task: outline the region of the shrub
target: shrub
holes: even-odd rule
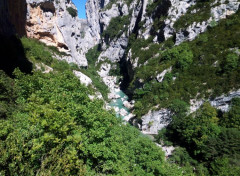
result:
[[[125,32],[127,30],[127,26],[130,22],[129,17],[128,15],[124,16],[119,16],[111,19],[111,20],[108,27],[107,28],[102,34],[103,37],[107,44],[116,37],[118,37],[122,35],[124,31]]]
[[[192,65],[193,59],[193,53],[190,51],[184,50],[181,54],[180,52],[179,59],[177,62],[177,67],[183,70],[187,69],[190,65],[191,63]]]
[[[77,10],[71,7],[68,7],[67,10],[68,12],[73,18],[77,16],[78,14]]]
[[[238,66],[239,61],[239,57],[238,55],[234,53],[231,53],[226,56],[226,57],[224,69],[227,73],[228,72],[232,71],[232,70],[237,68]]]

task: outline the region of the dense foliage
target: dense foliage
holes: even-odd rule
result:
[[[86,57],[88,62],[88,68],[86,69],[81,69],[81,72],[85,74],[89,77],[90,77],[93,82],[94,85],[97,89],[102,95],[104,99],[105,100],[107,101],[108,100],[108,96],[107,95],[109,92],[108,87],[105,85],[97,72],[98,69],[96,69],[95,63],[100,54],[100,51],[98,51],[98,46],[95,46],[86,53]]]
[[[27,75],[16,69],[14,73],[15,79],[10,78],[1,71],[0,74],[0,106],[1,110],[0,119],[0,175],[106,175],[182,175],[182,169],[178,168],[174,165],[171,166],[164,161],[164,155],[160,148],[155,145],[149,138],[144,136],[136,129],[128,125],[124,125],[120,119],[116,118],[115,113],[103,110],[104,102],[100,100],[90,100],[88,96],[93,90],[83,86],[73,74],[71,67],[64,71],[55,67],[53,71],[49,73],[44,73],[40,70]],[[27,56],[37,58],[38,61],[47,61],[47,48],[38,47],[45,52],[43,52],[25,45],[23,41]]]
[[[170,161],[177,163],[183,166],[190,165],[198,168],[195,173],[206,175],[240,175],[240,142],[239,119],[240,115],[239,111],[240,99],[233,99],[230,111],[224,114],[220,113],[208,103],[206,103],[196,112],[190,115],[186,115],[187,109],[187,105],[182,103],[182,105],[173,105],[177,110],[174,114],[173,119],[169,126],[165,129],[159,132],[157,139],[159,143],[165,141],[166,145],[177,145],[182,146],[174,152],[172,157],[170,157]]]
[[[174,46],[174,38],[171,38],[159,44],[153,44],[151,36],[148,40],[138,38],[132,34],[129,41],[128,52],[131,48],[133,63],[138,64],[134,70],[134,74],[128,90],[133,93],[133,99],[136,100],[134,112],[141,124],[141,117],[151,109],[168,108],[172,113],[172,121],[167,127],[160,131],[156,138],[156,142],[163,145],[172,145],[177,148],[169,158],[168,161],[179,165],[185,168],[187,173],[193,173],[197,175],[240,175],[240,133],[239,128],[240,106],[239,99],[232,99],[230,111],[226,112],[222,112],[212,107],[207,101],[221,95],[233,90],[238,90],[240,86],[239,74],[240,68],[240,58],[239,54],[240,42],[239,38],[240,24],[240,14],[239,11],[234,15],[230,16],[226,19],[222,20],[217,23],[213,21],[204,34],[200,34],[195,40],[182,43],[178,46]],[[210,5],[212,1],[203,1],[199,0],[187,13],[178,20],[174,27],[177,29],[184,28],[195,21],[200,22],[210,18]],[[196,113],[189,114],[189,107],[191,99],[198,100],[207,100]],[[156,1],[148,7],[149,14],[156,10],[162,1]],[[165,16],[155,17],[159,23],[154,23],[156,29],[161,28],[161,22]],[[164,71],[167,71],[162,80],[158,81],[157,76]],[[190,13],[195,9],[203,9],[194,14]]]
[[[127,31],[128,24],[130,23],[129,16],[127,15],[125,16],[119,16],[111,19],[110,23],[106,30],[103,31],[102,36],[107,44],[111,43],[109,42],[112,41],[116,36],[117,38],[119,37],[125,32]]]
[[[172,145],[176,147],[175,151],[166,161],[163,152],[148,137],[141,134],[138,130],[116,118],[115,113],[104,109],[105,103],[101,99],[90,100],[89,95],[93,95],[96,90],[101,92],[106,101],[108,91],[107,87],[101,80],[97,72],[102,62],[111,64],[112,68],[110,75],[120,75],[120,68],[109,61],[96,61],[100,54],[98,46],[90,49],[86,56],[89,64],[88,68],[80,68],[74,64],[56,60],[55,56],[65,55],[53,47],[49,47],[35,40],[25,38],[21,39],[27,59],[33,63],[34,71],[30,74],[24,74],[18,68],[14,71],[12,79],[0,70],[0,175],[126,175],[147,176],[156,175],[173,176],[188,175],[240,175],[240,98],[231,99],[231,109],[227,112],[222,112],[214,108],[206,101],[199,110],[191,114],[189,112],[190,99],[210,99],[234,89],[240,89],[240,59],[239,55],[240,39],[240,12],[217,23],[213,20],[207,32],[201,35],[193,41],[174,46],[174,37],[160,43],[152,43],[152,36],[148,40],[140,39],[135,33],[131,34],[127,51],[131,49],[133,62],[137,63],[129,89],[135,102],[134,112],[138,120],[152,108],[168,108],[171,112],[172,118],[170,124],[155,137],[156,142],[163,145]],[[174,26],[178,30],[186,27],[193,22],[201,22],[210,18],[210,6],[213,1],[197,0],[196,5],[192,6],[185,15],[178,19]],[[153,26],[150,33],[156,35],[158,30],[162,28],[168,4],[162,0],[156,0],[147,7],[147,15],[153,17]],[[107,44],[119,37],[126,31],[129,23],[129,16],[114,17],[102,35]],[[83,86],[74,75],[73,70],[81,71],[92,79],[94,85],[89,87]],[[162,82],[155,78],[166,69],[170,70],[164,76]],[[72,17],[77,17],[77,10],[68,7],[68,11]],[[124,0],[129,5],[133,0]],[[166,3],[163,9],[159,4]],[[107,6],[110,8],[114,1]],[[139,23],[137,28],[142,28]]]
[[[180,99],[188,103],[190,102],[190,99],[213,98],[222,94],[227,93],[233,88],[237,89],[240,87],[239,72],[240,65],[239,54],[240,39],[239,41],[240,12],[239,12],[225,20],[220,21],[216,27],[209,28],[208,31],[201,35],[193,41],[183,43],[178,46],[173,46],[172,38],[160,44],[151,44],[151,40],[147,40],[139,39],[130,41],[133,58],[137,58],[138,66],[135,70],[134,77],[130,85],[130,90],[134,90],[133,95],[134,99],[137,100],[135,108],[135,113],[139,117],[148,112],[148,110],[156,105],[160,105],[160,107],[168,107],[173,103],[175,99]],[[170,69],[172,67],[172,71],[166,74],[162,82],[158,82],[155,77],[166,69]]]

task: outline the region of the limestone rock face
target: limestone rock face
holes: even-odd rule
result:
[[[145,134],[149,134],[153,135],[154,134],[158,134],[158,131],[165,127],[170,123],[171,119],[171,112],[167,109],[160,109],[162,110],[154,111],[149,111],[148,114],[144,115],[142,118],[142,122],[141,131]]]
[[[87,61],[85,57],[85,53],[93,46],[98,43],[97,37],[93,36],[90,27],[89,29],[86,20],[81,20],[77,17],[73,17],[69,14],[68,9],[76,9],[75,5],[73,4],[71,0],[60,0],[56,1],[48,0],[41,0],[37,1],[31,0],[27,0],[27,8],[26,31],[28,37],[35,38],[47,44],[48,45],[57,47],[61,51],[67,53],[69,56],[62,58],[70,63],[73,62],[80,66],[87,66]]]
[[[195,22],[185,29],[183,29],[177,32],[176,35],[176,45],[178,45],[183,42],[187,40],[189,40],[190,41],[195,39],[199,34],[204,32],[206,31],[208,26],[212,26],[214,22],[215,23],[219,21],[219,20],[227,18],[227,16],[231,15],[237,12],[240,7],[240,2],[237,0],[225,1],[227,0],[221,0],[220,3],[220,5],[217,5],[218,1],[215,1],[212,5],[211,12],[212,16],[206,21],[200,22],[202,23],[197,23]]]
[[[216,108],[221,110],[221,111],[225,112],[229,111],[229,110],[231,106],[231,104],[230,104],[232,99],[235,98],[239,98],[240,96],[240,90],[236,90],[238,91],[233,91],[231,92],[227,95],[223,95],[219,97],[215,98],[215,99],[210,101],[211,105]]]
[[[106,29],[110,22],[112,18],[122,15],[127,15],[128,13],[128,8],[126,4],[124,4],[122,8],[119,8],[117,4],[113,4],[111,8],[104,11],[102,11],[99,13],[101,30],[102,30],[102,31]],[[120,3],[122,3],[121,0]]]
[[[99,13],[100,10],[103,6],[102,1],[98,0],[87,0],[86,5],[86,11],[87,21],[89,25],[91,33],[96,39],[96,40],[100,40],[100,36],[101,30],[100,32],[100,27],[99,18],[100,20]]]
[[[101,60],[107,58],[111,61],[114,62],[119,62],[120,60],[123,56],[125,52],[125,50],[128,44],[128,38],[125,34],[121,34],[123,35],[119,38],[111,42],[109,47],[105,50],[107,51],[103,51],[100,55],[98,59],[99,62]]]
[[[168,11],[168,16],[166,20],[165,21],[164,35],[165,39],[167,39],[173,36],[175,30],[173,26],[176,21],[183,15],[186,14],[188,8],[192,6],[196,3],[196,0],[182,0],[184,1],[176,0],[170,0],[171,4],[171,6]]]
[[[87,86],[93,83],[92,82],[92,81],[89,77],[82,73],[78,71],[75,71],[74,69],[73,73],[74,73],[76,77],[78,77],[81,83]]]

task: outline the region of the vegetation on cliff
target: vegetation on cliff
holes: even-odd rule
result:
[[[144,136],[136,129],[128,125],[123,124],[121,120],[116,117],[113,112],[109,112],[103,109],[104,103],[100,100],[90,100],[88,96],[93,91],[83,85],[79,81],[73,74],[70,68],[64,68],[64,71],[55,66],[53,71],[49,73],[43,73],[35,70],[32,74],[23,74],[18,68],[14,72],[14,78],[10,78],[2,71],[0,71],[0,88],[1,92],[0,101],[1,108],[0,119],[0,175],[107,175],[182,175],[182,169],[169,165],[164,159],[164,155],[160,148],[155,145],[149,138]],[[48,49],[42,45],[42,47],[32,49],[28,42],[38,46],[39,44],[36,40],[23,39],[23,43],[27,57],[35,63],[44,62],[54,66],[58,61],[53,58],[49,62],[46,58],[51,57]]]
[[[227,93],[231,90],[240,88],[239,71],[240,62],[239,55],[239,50],[240,42],[239,37],[240,23],[239,12],[225,20],[220,21],[218,25],[212,28],[209,28],[208,31],[201,35],[196,39],[190,42],[185,42],[178,46],[174,46],[171,39],[159,44],[150,44],[151,40],[135,39],[131,41],[130,45],[133,53],[133,59],[138,58],[138,66],[135,70],[135,73],[129,89],[134,89],[133,97],[137,102],[135,108],[135,113],[140,117],[149,111],[148,110],[157,105],[161,107],[168,107],[173,103],[175,99],[180,99],[190,104],[190,99],[212,98]],[[166,74],[161,83],[156,80],[156,76],[166,69],[170,68],[172,66],[172,71]],[[135,87],[139,80],[143,80],[142,87]]]
[[[138,66],[134,71],[134,76],[129,88],[129,90],[133,90],[133,99],[136,100],[134,111],[140,122],[142,116],[154,107],[159,108],[168,108],[172,113],[172,118],[171,122],[167,127],[160,131],[156,139],[158,143],[166,145],[173,145],[177,148],[170,157],[168,161],[188,168],[197,175],[240,175],[240,142],[239,119],[240,115],[239,110],[239,99],[233,99],[231,103],[231,108],[229,112],[222,112],[215,109],[208,103],[203,104],[201,108],[193,114],[189,114],[190,100],[211,99],[233,90],[238,90],[240,86],[239,74],[240,64],[239,48],[240,48],[239,32],[240,28],[240,14],[239,12],[221,21],[215,26],[210,26],[205,34],[200,34],[195,40],[182,43],[175,47],[173,38],[159,44],[152,44],[152,38],[147,40],[141,39],[137,39],[134,35],[130,40],[129,50],[131,48],[133,60],[138,59]],[[157,79],[157,75],[168,69],[172,70],[164,75],[162,82]]]
[[[15,51],[8,54],[14,56],[19,63],[7,68],[9,72],[0,71],[0,175],[124,175],[148,176],[213,175],[240,175],[240,98],[231,99],[229,112],[223,112],[214,108],[206,101],[196,112],[190,113],[189,108],[191,100],[208,100],[233,90],[240,88],[240,31],[240,11],[218,22],[213,21],[205,33],[200,35],[194,40],[175,45],[175,36],[165,41],[153,43],[153,39],[163,27],[170,1],[154,0],[147,8],[147,16],[152,18],[153,24],[149,39],[145,40],[137,36],[137,30],[143,27],[143,21],[136,20],[136,27],[130,36],[126,54],[131,50],[131,57],[128,61],[130,66],[134,63],[134,68],[124,70],[134,75],[128,75],[130,80],[128,90],[132,99],[136,101],[132,112],[137,116],[134,122],[141,124],[141,117],[150,111],[165,108],[171,111],[171,119],[169,125],[160,131],[153,142],[134,127],[127,124],[115,116],[114,111],[107,111],[103,100],[95,99],[91,100],[88,95],[94,95],[95,91],[100,91],[106,101],[108,89],[101,79],[97,72],[102,62],[110,63],[113,68],[108,74],[120,76],[122,70],[106,59],[95,64],[100,54],[97,46],[89,50],[86,55],[88,62],[88,68],[80,68],[75,64],[55,59],[56,55],[60,56],[67,56],[53,47],[49,47],[36,40],[25,38],[18,40],[2,41],[0,51]],[[189,8],[186,14],[180,17],[173,26],[177,30],[187,27],[194,22],[201,22],[209,19],[212,0],[197,0],[195,5]],[[106,30],[100,35],[107,45],[127,32],[132,12],[130,8],[129,15],[116,17],[111,20]],[[73,74],[73,70],[80,71],[92,79],[93,85],[87,87],[81,84],[78,78]],[[170,158],[165,158],[163,151],[154,142],[167,146],[174,145],[175,149]],[[27,69],[12,69],[17,66],[33,68],[32,72],[27,74],[22,72]],[[77,11],[72,8],[66,9],[72,17],[77,17]],[[157,76],[167,70],[160,82]],[[112,7],[115,0],[109,3],[105,10]],[[25,55],[32,64],[26,65]],[[133,0],[124,0],[128,6]],[[22,50],[12,47],[18,45]],[[23,59],[17,57],[20,52]],[[118,9],[122,8],[119,2]],[[149,126],[154,124],[150,121]]]

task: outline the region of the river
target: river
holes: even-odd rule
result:
[[[124,101],[128,101],[128,97],[124,92],[120,90],[120,91],[115,92],[115,94],[116,94],[118,98],[112,100],[109,104],[112,108],[113,107],[116,112],[117,117],[119,117],[124,118],[124,117],[129,115],[130,113],[130,109],[128,109],[128,108],[124,106]]]

